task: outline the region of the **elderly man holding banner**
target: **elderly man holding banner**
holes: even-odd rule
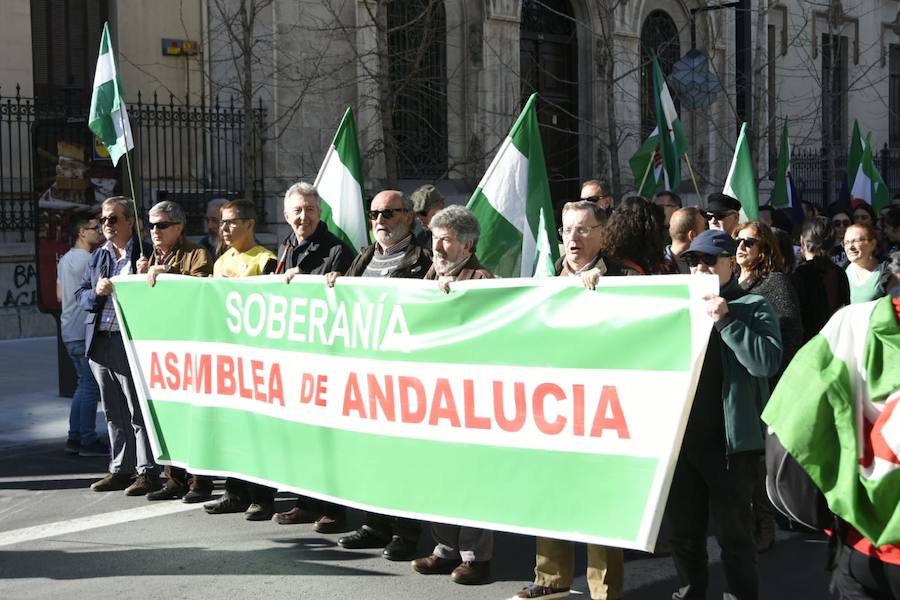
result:
[[[149,258],[144,257],[137,261],[137,273],[147,273],[148,285],[154,286],[158,275],[164,273],[200,277],[207,277],[212,274],[213,262],[207,250],[202,246],[187,240],[184,234],[186,215],[179,205],[171,201],[162,201],[153,206],[149,212],[149,225],[153,247],[153,251]],[[164,469],[167,479],[163,487],[148,494],[147,499],[151,501],[181,499],[186,503],[196,503],[209,500],[213,489],[213,480],[209,477],[197,475],[189,477],[187,471],[183,468],[167,465]]]

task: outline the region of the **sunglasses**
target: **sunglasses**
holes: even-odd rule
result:
[[[598,195],[580,198],[580,200],[585,201],[589,201],[595,203],[599,202],[601,200],[605,200],[611,198],[611,196],[607,194],[608,195]]]
[[[409,212],[404,208],[387,208],[389,209],[377,210],[369,210],[368,215],[369,219],[373,221],[377,220],[379,216],[383,216],[385,220],[389,220],[393,218],[396,213],[402,213]]]
[[[148,227],[152,230],[154,229],[165,230],[174,225],[176,225],[179,223],[164,221],[159,221],[161,222],[150,223]]]
[[[832,222],[833,226],[842,227],[848,227],[851,225],[851,221],[848,219],[833,219]]]
[[[759,243],[759,240],[754,238],[737,238],[739,245],[743,244],[745,248],[749,249],[752,248]]]
[[[237,226],[238,222],[250,220],[246,218],[239,218],[235,219],[221,220],[220,223],[220,229],[229,229],[233,228]]]
[[[113,225],[117,224],[118,220],[118,215],[113,215],[111,216],[103,216],[98,219],[101,225],[107,225],[105,224]]]
[[[724,212],[705,212],[704,215],[707,221],[714,219],[720,221],[732,215],[736,214],[736,211],[726,211]]]
[[[696,267],[702,263],[709,267],[715,266],[718,260],[719,256],[710,254],[700,253],[691,253],[684,257],[689,267]]]

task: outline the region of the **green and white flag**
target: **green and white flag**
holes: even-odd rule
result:
[[[657,130],[662,133],[659,137],[663,169],[662,186],[664,190],[677,191],[680,185],[680,164],[681,158],[687,151],[687,141],[673,101],[669,91],[655,52],[651,52],[652,67],[654,88],[654,104],[657,126]]]
[[[363,179],[357,137],[357,131],[352,110],[349,106],[345,112],[315,181],[315,185],[322,201],[322,219],[332,233],[344,241],[356,252],[369,243],[363,191]]]
[[[454,283],[448,295],[432,281],[342,278],[330,289],[322,276],[299,276],[287,287],[279,277],[220,279],[162,275],[151,289],[143,276],[114,277],[114,297],[134,380],[156,459],[205,475],[230,476],[382,514],[628,548],[653,549],[712,326],[701,297],[719,290],[714,276],[658,276],[602,278],[596,291],[585,290],[578,278],[514,279]],[[517,493],[549,478],[565,483],[549,494]],[[184,309],[160,312],[160,303]],[[438,468],[434,465],[466,465],[462,468]]]
[[[850,146],[848,153],[847,176],[848,185],[848,189],[852,190],[863,159],[863,155],[865,148],[865,143],[862,137],[858,123],[855,118],[854,120]]]
[[[759,216],[759,208],[757,192],[757,185],[754,173],[753,163],[748,142],[746,135],[747,123],[742,123],[731,165],[722,192],[737,199],[741,204],[741,221],[757,220]]]
[[[554,276],[554,262],[559,256],[554,217],[536,110],[537,94],[532,94],[466,206],[476,215],[481,227],[481,234],[476,253],[481,263],[499,277]]]
[[[775,185],[772,194],[771,205],[776,208],[792,208],[796,205],[795,193],[792,176],[791,149],[788,132],[788,125],[786,119],[783,128],[777,166],[775,176]]]
[[[660,142],[658,133],[659,129],[655,128],[635,153],[628,161],[633,174],[635,188],[640,187],[638,194],[646,198],[652,198],[662,179],[663,168],[659,148]]]
[[[800,464],[824,494],[832,511],[850,524],[877,546],[900,543],[900,331],[889,296],[876,301],[848,306],[836,313],[821,331],[798,352],[780,380],[762,416],[787,450]]]
[[[890,204],[890,192],[880,173],[874,163],[870,132],[867,137],[862,143],[862,153],[853,182],[851,189],[851,200],[861,200],[871,205],[876,214]]]
[[[91,130],[108,150],[114,167],[122,156],[134,147],[133,139],[120,79],[117,70],[113,51],[108,30],[108,23],[104,23],[96,68],[88,123]]]

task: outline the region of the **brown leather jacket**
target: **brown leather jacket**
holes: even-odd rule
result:
[[[203,247],[186,239],[182,238],[168,257],[163,263],[172,267],[167,273],[201,277],[207,277],[212,275],[214,262],[210,258],[208,251]],[[155,251],[149,257],[149,266],[160,264]]]
[[[461,269],[456,276],[456,281],[487,279],[493,278],[492,273],[483,266],[479,262],[473,253],[463,265]],[[438,276],[433,264],[424,277],[425,280],[436,280]]]

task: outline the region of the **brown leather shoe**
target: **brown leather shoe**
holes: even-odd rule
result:
[[[130,486],[135,478],[135,474],[110,473],[100,480],[95,482],[90,485],[91,490],[96,492],[119,491],[124,490]]]
[[[417,559],[411,561],[411,565],[413,570],[421,574],[429,575],[434,574],[448,574],[454,571],[460,564],[460,560],[443,558],[433,554],[426,557]]]
[[[157,474],[140,474],[129,487],[125,488],[125,495],[130,496],[142,496],[154,491],[161,489],[163,484]]]
[[[318,533],[326,534],[341,533],[349,531],[349,525],[345,516],[334,518],[323,514],[314,524],[313,529]]]
[[[464,585],[481,585],[489,582],[490,578],[490,561],[466,561],[461,564],[452,571],[450,579],[456,583]]]
[[[312,511],[296,506],[285,512],[275,513],[271,519],[282,525],[312,523],[316,522],[320,515],[317,511]]]

